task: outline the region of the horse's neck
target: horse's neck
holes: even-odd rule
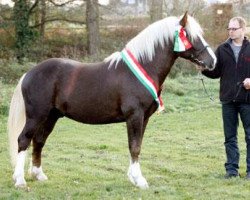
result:
[[[145,69],[149,72],[149,74],[153,80],[155,80],[159,87],[160,86],[161,86],[170,71],[172,66],[177,58],[173,52],[172,50],[165,50],[159,47],[160,48],[156,48],[155,55],[152,61],[150,61],[144,65]]]

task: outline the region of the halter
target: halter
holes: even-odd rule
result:
[[[205,50],[209,47],[209,45],[205,45],[199,52],[195,54],[191,54],[191,58],[190,59],[198,64],[203,65],[204,65],[204,62],[199,60],[198,58],[204,51]]]

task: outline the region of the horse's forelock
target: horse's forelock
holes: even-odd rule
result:
[[[199,24],[193,17],[189,16],[188,17],[188,21],[186,25],[186,27],[185,27],[191,38],[191,40],[193,40],[203,35],[203,31],[200,25]]]

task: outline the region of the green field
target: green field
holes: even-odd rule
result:
[[[180,77],[175,80],[167,80],[163,92],[163,98],[166,108],[166,112],[159,115],[155,114],[151,117],[144,137],[140,161],[142,171],[149,184],[149,190],[141,190],[133,186],[129,181],[126,174],[129,164],[129,156],[125,123],[95,126],[82,124],[66,119],[61,119],[48,139],[43,152],[43,168],[49,180],[45,182],[36,182],[26,174],[27,189],[16,189],[12,181],[12,170],[9,160],[6,127],[7,116],[6,111],[13,86],[1,84],[0,109],[0,199],[123,199],[187,199],[219,199],[249,199],[250,193],[250,182],[242,178],[227,180],[223,179],[225,158],[220,105],[218,99],[218,80],[205,80],[206,87],[211,95],[215,98],[214,102],[209,100],[203,89],[200,81],[195,77]],[[241,155],[240,166],[240,175],[245,176],[245,146],[243,129],[240,125],[239,134],[239,143]],[[27,160],[27,170],[29,160]]]

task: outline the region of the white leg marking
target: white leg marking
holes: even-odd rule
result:
[[[129,178],[132,183],[142,189],[147,189],[149,187],[147,182],[145,178],[142,175],[139,162],[134,162],[133,164],[131,160],[130,163],[130,164],[127,175],[128,175]]]
[[[14,173],[13,175],[13,179],[15,182],[15,186],[18,187],[26,187],[26,182],[24,178],[24,169],[25,163],[26,151],[21,151],[17,156],[17,160]]]
[[[47,176],[45,175],[42,169],[42,166],[38,167],[30,165],[29,172],[30,175],[35,178],[39,181],[43,181],[48,180]]]

